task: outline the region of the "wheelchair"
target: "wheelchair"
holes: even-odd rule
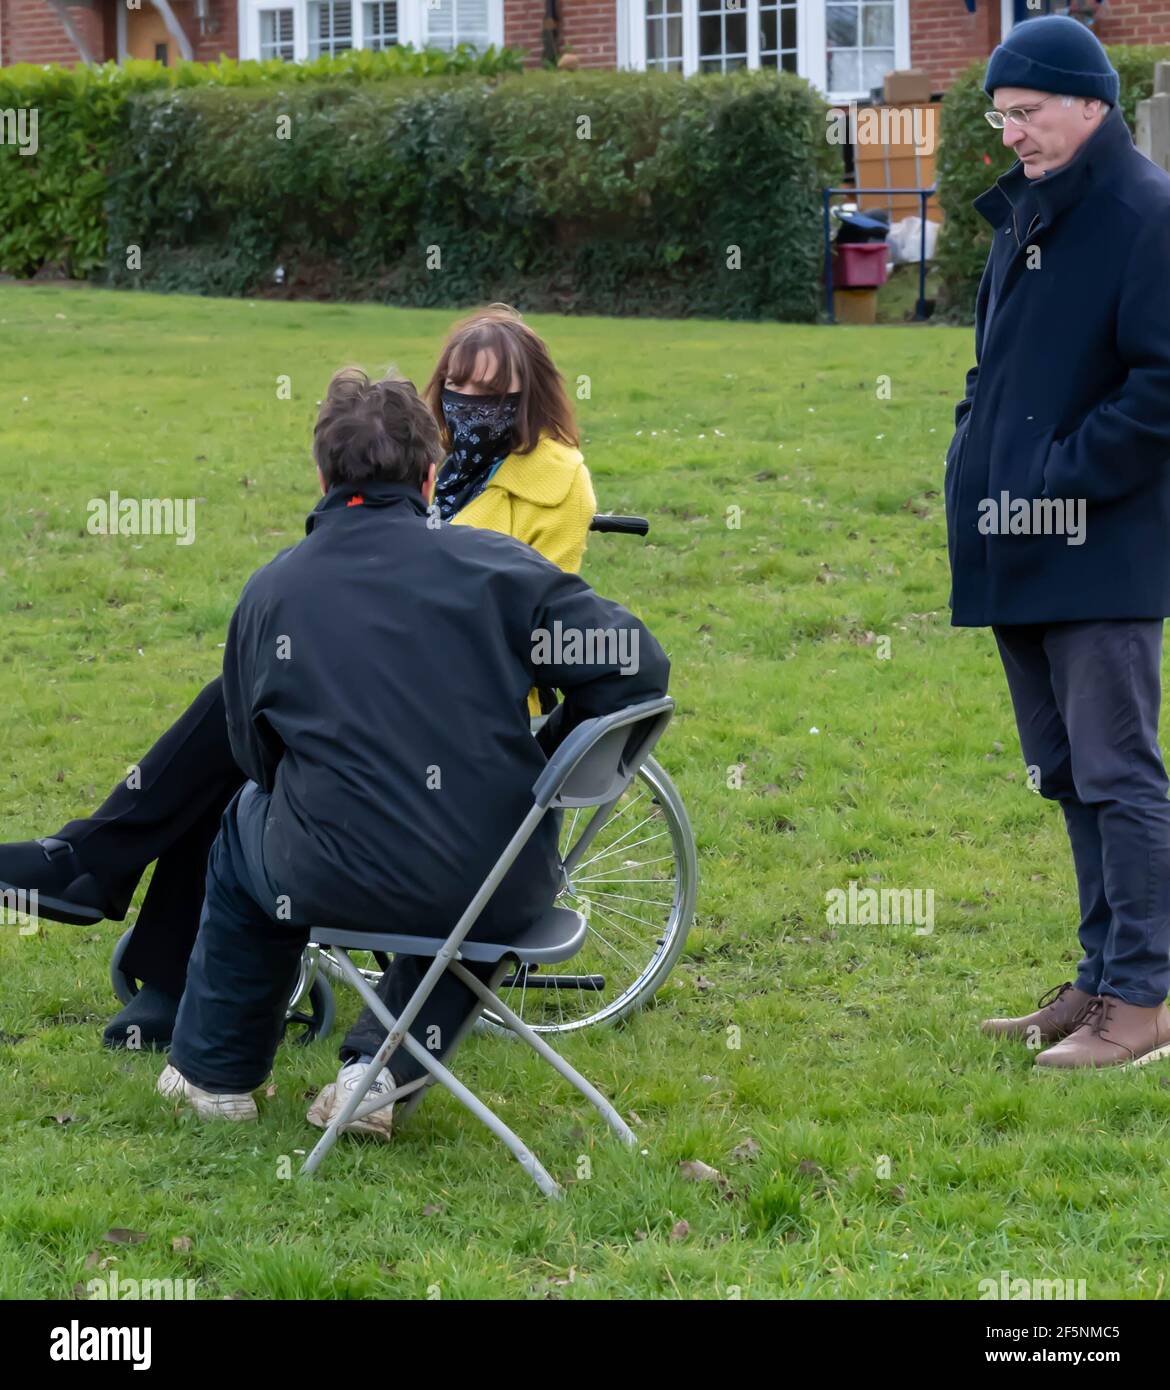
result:
[[[586,943],[572,961],[573,973],[522,964],[496,988],[502,1002],[538,1034],[565,1034],[595,1025],[616,1023],[647,1004],[667,978],[683,950],[693,920],[698,884],[696,845],[682,798],[664,768],[650,755],[620,800],[611,807],[563,815],[560,839],[561,887],[554,905],[578,910],[587,921]],[[285,1040],[304,1045],[328,1034],[336,1016],[331,982],[345,978],[330,951],[311,942],[306,948],[286,1016]],[[592,519],[591,532],[647,535],[650,523],[636,516],[597,515]],[[126,1004],[139,986],[120,966],[131,933],[125,932],[111,959],[111,980],[116,996]],[[350,951],[363,976],[375,989],[390,961],[383,953]],[[477,1026],[488,1031],[509,1032],[488,1009]],[[534,734],[548,714],[532,719]]]

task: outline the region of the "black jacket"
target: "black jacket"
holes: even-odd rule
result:
[[[1028,180],[1018,162],[973,203],[995,230],[976,305],[975,365],[968,373],[965,398],[957,405],[945,479],[953,625],[970,625],[1161,617],[1170,614],[1170,177],[1136,150],[1120,110],[1115,106],[1069,164],[1040,180]],[[996,534],[1004,491],[1010,500],[1028,499],[1032,533]],[[1046,509],[1031,506],[1032,499],[1068,499],[1074,510],[1058,534],[1056,513],[1047,511],[1052,534],[1042,534]],[[1080,508],[1083,543],[1068,544]]]
[[[296,923],[443,935],[452,927],[532,804],[532,788],[553,746],[579,721],[666,693],[670,662],[640,620],[515,539],[481,528],[436,524],[416,489],[403,484],[374,484],[359,491],[332,489],[308,517],[306,539],[280,554],[248,580],[230,625],[223,670],[231,749],[243,772],[272,795],[264,838],[265,870],[283,902],[272,911]],[[550,904],[556,891],[556,817],[548,816],[504,882],[473,934],[505,939]],[[637,644],[637,674],[621,674],[634,649],[574,653],[563,643],[543,650],[533,634],[618,628]],[[539,741],[530,733],[527,694],[536,683],[561,688],[566,698]]]

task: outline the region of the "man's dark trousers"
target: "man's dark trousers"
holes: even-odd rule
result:
[[[1170,990],[1170,806],[1167,777],[1158,743],[1163,620],[1132,620],[995,626],[994,631],[1008,680],[1025,761],[1040,794],[1061,804],[1073,851],[1082,916],[1079,935],[1084,954],[1074,984],[1090,995],[1107,994],[1146,1008],[1160,1004]]]
[[[263,866],[262,840],[269,796],[249,781],[227,807],[209,857],[202,917],[174,1030],[170,1060],[187,1080],[211,1093],[242,1093],[257,1089],[268,1077],[282,1033],[287,1003],[298,973],[301,954],[309,938],[309,928],[278,919],[279,897]],[[409,1032],[426,1047],[436,1037],[441,1046],[432,1049],[441,1061],[477,1001],[467,987],[449,973],[442,976]],[[378,994],[397,1018],[431,963],[429,959],[397,955],[386,972]],[[390,1070],[399,1086],[425,1074],[425,1069],[401,1047],[391,1059]],[[467,963],[469,971],[487,982],[494,971],[490,965]],[[375,1052],[387,1033],[380,1030],[370,1051]]]

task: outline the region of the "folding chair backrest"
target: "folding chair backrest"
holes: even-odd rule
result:
[[[607,716],[584,721],[564,739],[534,785],[534,800],[539,807],[580,807],[606,804],[620,796],[669,723],[675,704],[669,696],[636,704]]]

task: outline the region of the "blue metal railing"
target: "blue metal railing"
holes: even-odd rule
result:
[[[919,269],[919,292],[915,310],[916,321],[928,318],[925,293],[926,261],[925,255],[926,241],[926,205],[928,198],[936,192],[936,184],[924,187],[866,187],[862,189],[851,187],[822,188],[826,306],[828,321],[835,324],[830,205],[830,200],[833,195],[848,194],[857,199],[874,194],[916,194],[920,201],[921,231]]]

